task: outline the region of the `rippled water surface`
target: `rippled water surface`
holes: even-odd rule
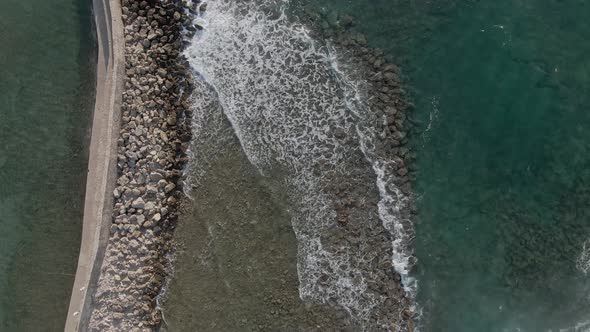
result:
[[[91,34],[90,2],[71,0],[42,1],[32,0],[2,0],[0,6],[0,331],[56,331],[63,330],[77,263],[81,229],[87,158],[88,132],[93,101],[94,77],[94,39]]]

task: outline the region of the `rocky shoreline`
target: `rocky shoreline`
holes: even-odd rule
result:
[[[114,195],[113,221],[96,291],[92,296],[91,311],[88,331],[153,331],[161,325],[162,317],[159,307],[159,297],[167,274],[168,254],[171,250],[170,240],[178,217],[177,207],[182,196],[182,170],[187,160],[186,151],[191,138],[190,113],[187,102],[192,90],[192,83],[188,65],[181,53],[187,32],[184,28],[192,21],[191,17],[199,7],[189,2],[171,0],[145,1],[122,0],[122,15],[124,26],[125,50],[125,78],[121,111],[121,128],[118,141],[117,158],[118,177]]]

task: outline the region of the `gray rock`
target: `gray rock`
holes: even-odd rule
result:
[[[163,179],[163,176],[159,173],[155,172],[151,172],[150,175],[151,182],[157,182]]]
[[[373,65],[375,69],[379,69],[383,64],[384,63],[383,59],[377,59],[373,64]]]
[[[138,225],[142,225],[143,224],[145,220],[145,216],[143,215],[137,215],[137,223]]]
[[[402,131],[398,131],[394,132],[393,136],[396,140],[400,140],[400,141],[404,139],[406,137],[406,133]]]
[[[386,108],[385,111],[384,111],[386,115],[394,117],[398,111],[394,106],[390,106]]]
[[[383,76],[385,80],[390,81],[394,81],[396,78],[394,73],[390,72],[386,72]]]
[[[140,197],[133,201],[131,207],[137,209],[144,209],[145,205],[145,204],[144,200]]]
[[[405,176],[408,172],[407,168],[403,167],[399,168],[401,169],[398,169],[397,173],[401,176]]]
[[[177,121],[176,117],[172,115],[170,115],[169,117],[168,115],[167,121],[168,125],[172,125],[170,126],[176,125]]]
[[[139,242],[136,240],[134,239],[129,242],[129,247],[133,249],[137,249],[139,246]]]
[[[135,179],[136,183],[139,185],[141,185],[145,184],[145,176],[143,174],[139,174]]]
[[[129,222],[137,225],[141,225],[143,224],[145,220],[145,216],[141,214],[136,214],[138,215],[133,215],[130,217],[129,218]]]
[[[155,208],[155,204],[154,203],[150,201],[145,204],[144,210],[152,212]]]
[[[145,133],[146,132],[142,129],[144,128],[139,127],[134,130],[134,134],[139,137],[144,135]]]
[[[164,189],[165,193],[168,193],[172,191],[176,186],[174,183],[169,183],[171,184],[166,185]]]
[[[342,26],[347,28],[353,26],[354,24],[354,20],[352,16],[348,15],[344,15],[340,17],[340,22]]]
[[[128,184],[129,182],[129,180],[127,176],[124,175],[120,177],[117,181],[118,184],[122,186],[124,186]]]
[[[163,68],[159,68],[157,71],[158,76],[162,77],[160,78],[165,78],[167,75],[167,71]]]
[[[161,209],[161,215],[164,216],[168,214],[168,208],[164,207]]]
[[[154,227],[155,224],[154,221],[150,220],[148,220],[144,222],[142,226],[145,228],[150,228]]]
[[[389,64],[385,65],[382,69],[384,71],[389,72],[393,72],[397,71],[397,67],[393,64]]]
[[[149,195],[154,195],[158,193],[158,190],[155,186],[149,185],[146,188],[146,193]]]

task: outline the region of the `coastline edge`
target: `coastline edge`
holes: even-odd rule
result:
[[[81,244],[76,274],[72,290],[68,313],[64,331],[83,331],[90,317],[90,298],[97,283],[104,254],[109,237],[109,228],[112,221],[113,192],[117,175],[116,159],[117,139],[119,135],[123,82],[124,77],[123,26],[121,14],[121,6],[118,0],[93,0],[93,12],[98,48],[96,74],[96,92],[91,135]]]

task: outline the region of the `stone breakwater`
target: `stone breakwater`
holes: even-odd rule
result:
[[[376,246],[381,243],[383,257],[389,259],[380,259],[371,273],[375,282],[370,285],[370,289],[381,294],[386,299],[373,319],[377,322],[385,320],[391,322],[388,331],[414,331],[417,314],[414,302],[416,282],[408,274],[415,264],[411,244],[414,230],[412,220],[415,209],[412,196],[412,180],[415,176],[413,162],[415,155],[411,153],[408,147],[407,131],[409,126],[406,113],[412,109],[413,105],[407,101],[405,90],[401,87],[399,68],[385,60],[381,51],[368,48],[361,34],[345,34],[336,32],[332,36],[335,47],[348,57],[359,60],[353,64],[360,71],[356,73],[367,80],[366,103],[375,116],[371,124],[378,135],[372,143],[375,145],[375,162],[378,167],[385,165],[377,160],[387,161],[386,169],[389,174],[379,174],[381,169],[375,169],[378,182],[383,181],[384,188],[380,188],[380,202],[376,204],[379,212],[383,209],[393,214],[394,222],[382,216],[383,227],[388,232],[378,232],[381,227],[374,228],[370,241]],[[352,181],[334,185],[334,207],[337,213],[339,223],[351,234],[359,234],[351,220],[361,205],[362,197],[354,191],[362,184]]]
[[[408,136],[417,133],[417,128],[409,117],[414,107],[408,94],[403,87],[401,70],[380,50],[370,46],[364,34],[355,31],[355,19],[351,15],[315,8],[310,5],[304,7],[301,16],[317,39],[328,40],[339,56],[337,60],[350,81],[364,82],[361,86],[354,86],[353,90],[361,90],[360,95],[351,96],[358,104],[354,107],[366,109],[370,114],[366,125],[374,136],[369,144],[373,146],[372,152],[364,155],[373,165],[379,188],[380,202],[367,204],[372,206],[377,205],[383,228],[388,232],[383,232],[380,226],[373,228],[370,242],[381,248],[382,259],[372,264],[370,269],[373,276],[369,291],[382,294],[386,299],[371,319],[377,322],[388,321],[387,331],[416,331],[421,311],[414,302],[418,284],[410,274],[416,263],[413,253],[414,223],[418,217],[413,195],[412,185],[416,177],[415,155],[408,147]],[[366,207],[360,204],[362,194],[356,193],[355,188],[361,186],[352,179],[346,183],[335,184],[332,189],[334,205],[340,223],[350,238],[359,233],[354,226],[355,211]]]
[[[157,329],[162,320],[158,302],[168,270],[167,254],[171,251],[171,235],[176,223],[178,204],[182,196],[181,179],[183,166],[187,160],[186,151],[191,138],[189,109],[187,103],[192,87],[188,66],[181,54],[186,25],[191,22],[191,17],[197,7],[180,1],[142,1],[122,0],[125,46],[125,78],[121,111],[121,124],[117,155],[118,180],[113,194],[115,200],[109,241],[106,250],[97,287],[90,306],[91,313],[88,331],[149,331]]]

